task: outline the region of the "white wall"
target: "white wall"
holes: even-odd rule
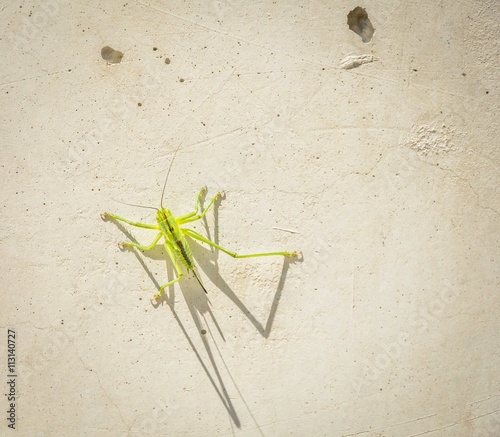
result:
[[[42,0],[36,3],[10,2],[2,8],[1,137],[0,171],[2,176],[1,278],[2,362],[7,363],[7,328],[16,332],[16,436],[221,436],[499,436],[500,432],[498,287],[500,223],[498,113],[500,12],[497,0],[445,1],[372,0],[362,3],[333,1],[291,2],[225,0],[204,4],[168,1],[115,2]],[[150,243],[155,233],[101,221],[100,214],[107,210],[135,220],[154,222],[154,211],[121,204],[115,201],[158,207],[167,166],[179,145],[163,203],[179,216],[191,211],[198,189],[207,184],[210,196],[223,189],[227,195],[196,229],[236,252],[302,249],[303,261],[284,264],[282,258],[235,259],[192,243],[200,275],[209,293],[207,298],[191,276],[170,289],[167,298],[154,305],[149,300],[173,272],[161,248],[137,256],[116,246],[130,233],[141,242]],[[357,6],[365,7],[376,32],[368,44],[347,27],[347,14]],[[110,65],[100,57],[104,45],[124,53],[121,63]],[[11,408],[2,398],[1,411]],[[5,419],[0,434],[9,431]]]

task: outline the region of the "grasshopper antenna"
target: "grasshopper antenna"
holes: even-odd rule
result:
[[[168,168],[167,173],[164,184],[161,197],[160,204],[160,205],[163,210],[163,200],[165,191],[167,184],[168,179],[170,172],[171,169],[177,153],[179,150],[182,144],[181,142],[177,147],[171,160],[170,164]]]
[[[154,207],[146,206],[135,204],[133,204],[121,201],[115,199],[111,199],[114,201],[118,203],[130,206],[142,208],[148,209],[152,209],[158,211],[158,209]]]

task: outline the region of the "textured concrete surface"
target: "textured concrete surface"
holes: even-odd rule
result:
[[[447,1],[371,0],[362,4],[336,1],[290,2],[226,0],[204,3],[163,1],[115,2],[42,0],[38,2],[8,2],[1,9],[1,173],[2,337],[0,351],[4,367],[11,349],[16,377],[3,370],[4,392],[14,378],[15,433],[4,418],[0,435],[41,436],[409,436],[500,436],[499,341],[500,149],[499,145],[499,10],[497,0]],[[169,178],[164,202],[177,216],[191,211],[198,189],[207,184],[210,195],[225,189],[226,197],[194,228],[236,252],[302,249],[303,261],[285,264],[281,258],[237,260],[193,242],[192,247],[208,297],[192,277],[171,288],[159,304],[149,300],[173,272],[160,246],[145,254],[119,250],[117,244],[132,236],[144,244],[153,240],[154,232],[101,221],[104,210],[152,223],[155,212],[116,202],[158,207],[166,169],[180,144]],[[358,6],[366,10],[373,33],[365,20],[348,26],[347,15]],[[11,404],[2,396],[1,411],[8,412]],[[15,333],[15,344],[8,342],[8,329]]]

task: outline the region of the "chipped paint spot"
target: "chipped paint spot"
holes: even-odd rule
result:
[[[370,42],[373,36],[375,30],[371,22],[365,9],[359,6],[354,9],[350,11],[347,17],[347,23],[350,29],[361,37],[363,42],[366,43]]]
[[[376,59],[374,56],[365,54],[366,55],[353,55],[345,57],[341,62],[340,65],[341,68],[347,70],[351,69],[356,68],[364,64],[370,63],[375,61]]]
[[[437,155],[441,153],[447,153],[453,150],[451,143],[453,132],[451,128],[443,124],[439,126],[431,126],[427,125],[413,126],[411,130],[404,141],[404,145],[414,150],[421,155],[427,156],[430,155]]]

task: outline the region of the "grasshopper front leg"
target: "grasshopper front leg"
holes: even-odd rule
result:
[[[199,214],[200,209],[201,211],[201,199],[206,192],[208,187],[203,187],[200,191],[197,197],[195,204],[195,211],[191,213],[176,218],[177,224],[183,224],[199,220],[203,218],[212,206],[219,198],[223,196],[223,192],[217,193],[211,200],[205,209]]]
[[[149,246],[144,246],[137,243],[129,242],[124,242],[119,244],[120,248],[130,247],[134,247],[144,251],[148,251],[153,249],[155,247],[162,236],[162,235],[161,231],[154,240]]]
[[[106,213],[101,214],[101,218],[106,221],[106,220],[111,219],[118,220],[133,226],[141,228],[159,230],[159,229],[158,225],[146,224],[138,222],[134,222],[117,215],[106,212]]]
[[[100,217],[104,220],[113,219],[124,222],[128,224],[136,227],[150,229],[159,230],[159,226],[155,225],[144,224],[139,222],[134,222],[114,214],[108,213],[103,213]],[[160,239],[162,235],[160,231],[159,233],[153,242],[148,246],[144,246],[137,243],[129,242],[125,242],[119,243],[119,247],[123,249],[123,248],[128,247],[133,247],[137,248],[141,250],[148,251],[153,249]]]

